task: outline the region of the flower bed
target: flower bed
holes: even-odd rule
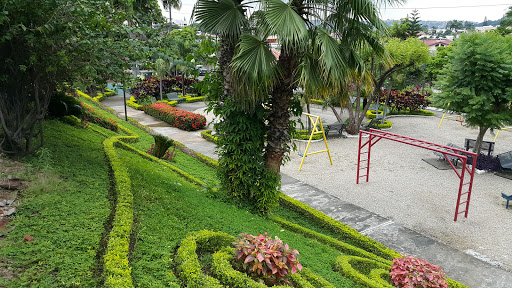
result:
[[[206,118],[202,115],[195,113],[184,111],[163,103],[154,103],[149,105],[145,105],[143,110],[149,115],[168,123],[177,128],[188,131],[194,131],[202,129],[206,126]]]
[[[117,121],[113,120],[114,119],[108,118],[109,119],[104,118],[97,113],[95,109],[86,104],[82,102],[81,101],[81,105],[83,108],[83,121],[88,122],[94,123],[100,126],[115,132],[119,132],[119,127]]]

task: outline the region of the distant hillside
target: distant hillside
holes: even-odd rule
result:
[[[419,24],[424,25],[430,28],[445,28],[448,21],[439,21],[421,20]],[[486,25],[489,25],[494,26],[499,25],[499,24],[503,18],[502,19],[494,20],[488,20]],[[400,22],[400,20],[384,20],[384,21],[387,25],[391,25],[396,21]],[[475,22],[469,21],[474,24],[475,27],[479,27],[484,26],[483,24],[485,23],[481,22]]]

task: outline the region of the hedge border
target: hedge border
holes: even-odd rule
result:
[[[201,231],[189,233],[187,237],[182,240],[176,254],[175,260],[178,277],[185,285],[185,287],[194,287],[201,288],[206,287],[219,288],[223,287],[217,279],[203,274],[197,255],[197,251],[205,251],[209,250],[213,252],[212,249],[221,245],[226,246],[231,244],[231,242],[236,238],[223,232],[216,232],[209,230],[201,230]],[[218,237],[216,239],[212,237]]]
[[[208,141],[209,141],[213,143],[218,144],[218,137],[212,135],[213,130],[205,130],[201,132],[201,137]]]
[[[334,265],[334,269],[344,275],[360,284],[364,285],[365,287],[378,288],[395,288],[380,277],[384,270],[389,276],[389,267],[392,265],[386,265],[374,260],[351,255],[342,255],[337,257]],[[382,268],[372,269],[368,276],[363,274],[352,266],[351,261],[357,261],[374,265],[381,267]]]
[[[200,102],[204,101],[205,97],[203,96],[200,96],[196,97],[189,97],[185,98],[185,102],[187,103],[191,103]]]
[[[402,256],[401,254],[370,238],[359,233],[358,231],[351,227],[338,221],[311,207],[282,193],[280,194],[280,203],[306,216],[316,222],[320,225],[334,232],[350,238],[357,244],[369,251],[385,259],[391,260]]]

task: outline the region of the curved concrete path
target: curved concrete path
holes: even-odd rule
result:
[[[496,264],[486,260],[485,256],[481,259],[450,247],[427,236],[401,226],[390,220],[357,206],[330,195],[325,192],[286,175],[282,174],[282,192],[324,213],[332,218],[350,226],[367,236],[402,254],[413,255],[427,260],[431,263],[439,266],[453,279],[462,283],[471,288],[512,288],[512,273],[499,268]],[[147,115],[143,112],[127,107],[128,116],[157,132],[184,144],[191,149],[213,158],[217,159],[215,144],[205,140],[200,136],[200,131],[190,132],[177,129],[166,123]],[[118,95],[107,98],[103,101],[105,105],[112,108],[118,112],[120,118],[124,118],[123,95]],[[192,112],[201,113],[207,117],[209,123],[212,119],[211,115],[204,113],[205,104],[201,102],[179,104],[177,108]],[[333,117],[331,113],[323,112],[319,108],[315,113],[326,119]]]

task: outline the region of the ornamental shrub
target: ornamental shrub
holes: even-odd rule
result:
[[[408,91],[401,91],[391,90],[388,100],[388,104],[392,109],[394,111],[402,111],[406,110],[413,111],[421,110],[427,108],[431,103],[430,99],[429,101],[430,93],[426,91],[422,94],[420,88],[421,87],[417,86]],[[386,97],[388,93],[387,89],[383,89],[379,101],[383,106],[386,101]]]
[[[448,288],[447,277],[440,267],[430,264],[426,260],[411,256],[405,256],[403,257],[394,259],[390,271],[390,275],[395,287],[404,288],[413,288],[417,287],[434,288]]]
[[[287,277],[288,273],[293,274],[303,269],[297,257],[298,251],[289,247],[288,244],[284,244],[277,236],[273,240],[266,231],[265,234],[259,234],[257,237],[250,234],[241,233],[239,237],[232,243],[235,247],[235,257],[247,272],[251,275],[262,280],[268,285],[279,283],[289,283]]]
[[[203,115],[186,111],[180,110],[167,104],[163,103],[151,103],[143,106],[144,112],[149,115],[168,123],[177,128],[188,131],[194,131],[202,129],[206,126],[206,119]]]
[[[140,103],[151,100],[152,96],[160,100],[160,80],[155,77],[150,77],[145,79],[144,79],[131,87],[130,92],[137,102]],[[181,90],[182,81],[184,81],[185,90],[190,86],[197,82],[197,80],[192,78],[186,78],[182,79],[182,76],[167,76],[162,79],[162,93],[165,94],[175,91]]]

